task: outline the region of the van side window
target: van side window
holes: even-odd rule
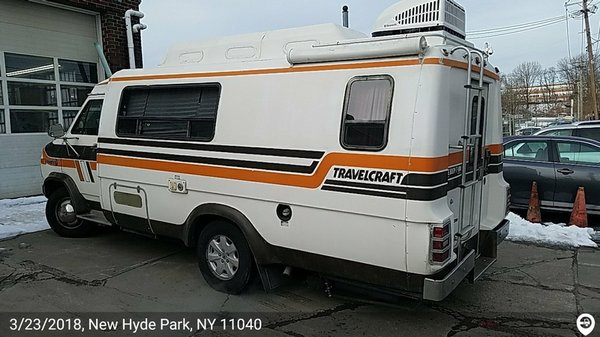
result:
[[[73,125],[71,130],[71,134],[92,135],[98,135],[99,123],[103,100],[97,99],[88,101],[81,113]]]
[[[168,86],[152,87],[137,87],[125,88],[122,95],[117,124],[117,136],[174,139],[184,139],[210,141],[214,138],[216,116],[220,94],[220,85],[205,85]]]
[[[341,136],[341,143],[344,148],[348,149],[352,149],[376,151],[381,150],[385,147],[387,143],[392,97],[394,83],[392,77],[385,75],[377,76],[362,76],[351,79],[347,86],[345,100],[342,123]]]

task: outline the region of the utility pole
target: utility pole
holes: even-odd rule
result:
[[[589,17],[588,0],[583,0],[582,7],[583,5],[583,13],[585,25],[585,31],[587,40],[588,62],[588,66],[590,85],[591,94],[592,102],[592,110],[594,119],[599,120],[598,110],[596,90],[594,61],[589,21]]]

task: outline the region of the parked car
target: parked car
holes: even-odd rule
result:
[[[571,212],[578,187],[584,187],[588,214],[600,214],[600,142],[589,139],[577,137],[551,136],[515,136],[505,138],[504,148],[504,178],[511,186],[511,207],[516,208],[527,208],[531,192],[532,182],[537,182],[540,201],[542,209]]]
[[[558,125],[542,129],[536,132],[535,131],[535,135],[556,136],[573,136],[593,139],[599,141],[600,141],[600,120],[593,121],[583,121],[575,122],[570,124],[566,124]]]
[[[527,127],[518,130],[514,133],[517,135],[531,135],[541,130],[543,128],[539,127]]]

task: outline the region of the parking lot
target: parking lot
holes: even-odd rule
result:
[[[592,249],[560,250],[504,242],[500,247],[499,260],[483,279],[475,284],[464,283],[448,298],[439,304],[406,299],[392,299],[386,304],[345,291],[333,291],[333,297],[328,297],[321,289],[317,277],[297,272],[287,284],[274,293],[266,294],[257,282],[245,293],[239,296],[230,296],[215,291],[206,284],[198,271],[194,252],[175,243],[154,240],[132,234],[110,230],[88,239],[69,239],[59,237],[49,230],[0,242],[0,298],[2,317],[0,336],[36,335],[10,331],[9,318],[22,315],[92,318],[143,316],[153,317],[174,316],[174,312],[189,317],[228,317],[260,320],[262,330],[258,332],[247,329],[242,332],[229,329],[199,329],[194,325],[191,331],[173,331],[156,334],[136,334],[154,336],[239,335],[252,333],[263,336],[478,336],[482,335],[497,336],[578,336],[574,320],[581,312],[600,314],[600,251]],[[97,332],[103,336],[136,335],[131,331],[115,329],[111,332]],[[55,332],[56,337],[68,334]]]

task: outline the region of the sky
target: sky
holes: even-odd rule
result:
[[[153,67],[159,64],[167,51],[173,44],[223,36],[280,29],[325,23],[341,24],[341,9],[344,4],[350,7],[350,28],[369,34],[376,19],[385,8],[398,2],[398,0],[306,0],[302,1],[268,0],[243,1],[239,0],[179,0],[175,1],[143,0],[139,9],[146,14],[142,20],[148,27],[142,34],[145,67]],[[528,31],[514,34],[471,40],[477,46],[482,48],[487,41],[495,51],[489,61],[505,73],[510,73],[520,62],[537,61],[545,68],[555,66],[560,59],[569,57],[569,43],[572,57],[584,52],[582,41],[582,18],[569,18],[568,23],[569,39],[567,33],[567,23],[563,22]],[[456,0],[465,8],[467,19],[467,32],[522,24],[565,15],[565,0]],[[600,10],[589,18],[593,38],[598,38],[600,31]],[[568,9],[576,10],[581,8],[575,4]],[[594,4],[600,4],[600,0],[589,0]],[[571,4],[577,1],[569,0]]]

